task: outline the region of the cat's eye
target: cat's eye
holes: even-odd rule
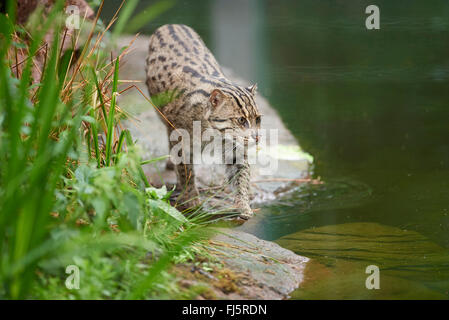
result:
[[[245,117],[240,117],[238,120],[238,122],[242,125],[246,127],[248,127],[248,122]]]

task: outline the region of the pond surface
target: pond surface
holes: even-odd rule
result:
[[[143,32],[151,33],[157,26],[167,23],[185,23],[197,30],[222,64],[238,71],[241,76],[257,82],[261,92],[278,111],[303,148],[315,157],[314,173],[326,183],[322,185],[306,187],[272,205],[263,207],[257,217],[240,227],[264,239],[276,241],[283,246],[313,259],[308,269],[304,286],[293,294],[293,298],[302,299],[340,298],[353,299],[449,298],[449,1],[375,1],[380,9],[380,30],[365,30],[365,9],[372,1],[249,1],[225,0],[219,1],[180,1],[168,12],[147,25]],[[372,263],[380,268],[380,290],[365,289],[365,268]],[[120,1],[108,1],[109,12]],[[141,10],[147,6],[146,1],[140,1]]]

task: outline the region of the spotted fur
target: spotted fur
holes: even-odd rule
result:
[[[255,137],[260,126],[260,117],[255,100],[255,85],[248,88],[236,85],[226,78],[213,55],[196,32],[188,26],[170,24],[158,28],[150,38],[149,49],[149,54],[146,61],[147,86],[151,97],[165,92],[175,92],[180,93],[176,99],[159,108],[167,126],[169,137],[174,127],[188,130],[192,134],[194,121],[201,121],[203,131],[209,128],[217,129],[222,132],[231,131],[234,136]],[[249,206],[250,169],[248,163],[231,165],[227,170],[231,183],[236,193],[234,201],[243,218],[247,218],[253,214]],[[190,206],[199,204],[193,168],[193,164],[182,164],[175,167],[179,186],[185,189],[181,200],[189,201]]]

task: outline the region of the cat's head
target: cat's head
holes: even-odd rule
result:
[[[258,110],[255,100],[257,86],[246,87],[234,86],[231,88],[217,88],[212,90],[209,97],[209,109],[207,117],[211,128],[218,130],[223,134],[232,135],[233,137],[240,138],[244,137],[250,144],[259,142],[259,131],[261,123],[261,115]]]

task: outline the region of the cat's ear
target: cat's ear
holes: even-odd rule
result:
[[[226,99],[226,95],[220,90],[218,89],[214,89],[211,93],[209,99],[213,107],[217,107],[221,105],[225,100]]]
[[[247,90],[251,92],[252,95],[255,95],[257,91],[257,84],[253,84],[252,86],[247,87]]]

